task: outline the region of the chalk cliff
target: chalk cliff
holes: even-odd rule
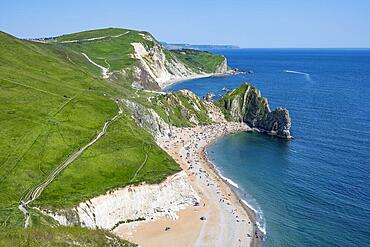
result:
[[[159,90],[177,81],[210,76],[214,74],[222,74],[228,72],[227,60],[223,56],[211,54],[206,52],[195,51],[190,55],[188,50],[181,53],[169,51],[167,50],[154,40],[147,43],[134,42],[130,44],[134,47],[134,53],[133,57],[137,60],[134,69],[134,79],[133,86],[137,88],[143,88],[153,90]],[[197,60],[198,57],[203,57],[206,56],[209,61],[213,61],[214,65],[212,66],[202,67]]]
[[[42,212],[53,218],[60,224],[66,226],[81,226],[94,229],[96,228],[112,230],[120,224],[133,221],[148,220],[156,219],[164,216],[173,219],[178,219],[176,212],[190,206],[198,205],[200,200],[197,194],[190,185],[186,172],[182,171],[170,177],[160,184],[152,184],[154,185],[145,184],[137,186],[130,186],[112,191],[105,194],[80,203],[78,206],[72,209],[55,211],[42,210]]]

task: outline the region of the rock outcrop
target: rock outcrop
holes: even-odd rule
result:
[[[155,137],[164,136],[171,136],[171,134],[173,126],[170,125],[163,120],[153,109],[144,107],[144,106],[138,103],[125,99],[123,102],[128,108],[132,110],[133,115],[132,116],[138,125],[146,130],[150,133]]]
[[[256,88],[247,83],[244,83],[238,88],[226,94],[218,101],[216,103],[222,110],[227,120],[232,121],[245,122],[251,127],[263,132],[283,138],[289,139],[293,138],[290,133],[291,121],[288,109],[278,108],[273,111],[270,110],[267,99],[265,97],[261,97],[260,91]]]

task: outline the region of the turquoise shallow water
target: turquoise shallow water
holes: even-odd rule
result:
[[[233,89],[242,82],[248,81],[260,88],[263,95],[267,97],[272,108],[279,106],[287,107],[291,112],[293,141],[287,141],[255,133],[239,133],[224,137],[208,148],[209,157],[224,175],[238,184],[240,195],[260,213],[267,232],[266,240],[263,246],[370,246],[370,50],[320,50],[239,49],[231,50],[213,51],[225,55],[232,67],[255,70],[256,74],[249,75],[240,75],[224,78],[206,78],[182,82],[174,85],[167,90],[189,89],[202,96],[209,92],[221,95],[223,86]]]

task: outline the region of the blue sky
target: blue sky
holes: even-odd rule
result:
[[[370,0],[282,0],[278,1],[266,0],[229,0],[225,1],[195,0],[178,1],[156,0],[147,1],[133,0],[65,0],[61,1],[1,0],[0,5],[0,30],[7,32],[19,37],[33,37],[50,36],[103,27],[122,27],[150,31],[160,41],[200,44],[234,44],[243,47],[354,47],[370,47]]]

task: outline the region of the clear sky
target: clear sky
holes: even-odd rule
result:
[[[199,44],[234,44],[243,47],[354,47],[370,47],[370,0],[256,0],[252,1],[248,0],[183,0],[179,1],[157,0],[68,0],[59,1],[23,0],[0,0],[0,30],[10,33],[18,37],[35,37],[52,36],[84,30],[106,27],[120,27],[150,31],[159,41]]]

